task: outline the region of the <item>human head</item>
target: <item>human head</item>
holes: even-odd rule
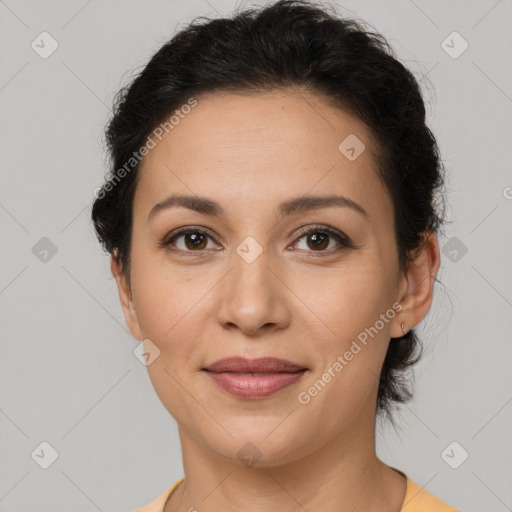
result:
[[[307,2],[283,0],[265,8],[247,10],[229,19],[195,21],[162,46],[139,75],[118,94],[112,119],[106,133],[111,159],[111,174],[95,201],[92,216],[98,236],[106,250],[113,255],[126,279],[130,282],[134,198],[140,178],[141,163],[138,159],[120,179],[118,173],[148,141],[148,137],[173,114],[180,116],[184,105],[192,105],[191,100],[232,93],[242,95],[273,93],[294,89],[311,93],[363,123],[376,151],[377,173],[392,202],[398,268],[404,273],[428,233],[439,231],[442,221],[442,213],[436,197],[443,184],[442,168],[435,139],[425,121],[425,110],[418,83],[412,74],[395,57],[393,51],[382,36],[365,30],[361,22],[340,18]],[[416,362],[419,339],[411,328],[405,335],[395,337],[389,345],[380,375],[377,401],[378,411],[389,413],[393,404],[406,401],[411,395],[406,382],[402,379],[403,371]]]

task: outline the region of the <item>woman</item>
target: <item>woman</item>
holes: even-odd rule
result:
[[[440,256],[436,234],[444,220],[437,199],[444,180],[436,142],[425,122],[425,110],[417,81],[395,57],[382,36],[364,31],[360,23],[338,17],[308,2],[281,0],[267,7],[239,12],[233,19],[197,20],[160,48],[134,82],[120,93],[106,134],[113,167],[93,206],[93,220],[100,240],[109,254],[127,324],[135,338],[142,341],[141,351],[157,395],[178,424],[185,475],[140,512],[172,512],[197,510],[383,512],[456,510],[421,488],[404,473],[380,460],[375,453],[375,423],[378,413],[390,418],[393,406],[412,396],[402,372],[418,360],[415,329],[430,309]]]

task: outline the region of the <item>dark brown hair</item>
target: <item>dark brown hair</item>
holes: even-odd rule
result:
[[[111,161],[110,172],[93,205],[92,218],[100,242],[121,264],[123,271],[129,279],[133,197],[137,182],[139,163],[132,156],[145,145],[148,137],[156,127],[194,97],[213,92],[270,92],[294,86],[315,93],[362,120],[370,130],[378,144],[379,175],[390,194],[394,205],[395,229],[400,269],[405,271],[414,251],[420,247],[427,232],[437,232],[443,223],[444,204],[440,195],[444,181],[442,164],[435,139],[425,121],[425,108],[418,82],[410,71],[401,64],[383,36],[365,29],[361,21],[337,16],[332,5],[324,8],[307,1],[281,0],[268,6],[241,11],[228,18],[197,18],[163,45],[139,74],[117,94],[111,119],[106,130],[106,139]],[[414,356],[421,344],[413,329],[391,342],[381,371],[376,408],[390,417],[392,404],[408,401],[412,395],[403,371],[419,360],[422,355]]]

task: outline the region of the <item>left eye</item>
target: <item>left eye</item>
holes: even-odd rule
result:
[[[314,252],[326,252],[326,250],[332,249],[330,242],[336,242],[343,247],[347,247],[350,245],[347,238],[337,233],[330,230],[312,229],[302,232],[295,245],[299,245],[299,242],[304,239],[306,247],[304,251],[309,249]]]

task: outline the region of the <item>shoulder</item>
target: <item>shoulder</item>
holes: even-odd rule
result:
[[[407,489],[403,504],[400,512],[461,512],[461,511],[449,505],[425,489],[420,486],[401,471],[400,473],[404,475],[407,481]],[[164,506],[172,493],[184,479],[184,477],[167,489],[154,500],[150,503],[142,508],[139,509],[135,512],[163,512]]]
[[[407,482],[407,489],[405,498],[400,512],[461,512],[461,511],[449,505],[428,491],[417,484],[406,475]]]
[[[179,485],[184,479],[184,477],[167,489],[154,500],[152,502],[145,506],[136,510],[136,512],[163,512],[166,503],[172,493]]]

